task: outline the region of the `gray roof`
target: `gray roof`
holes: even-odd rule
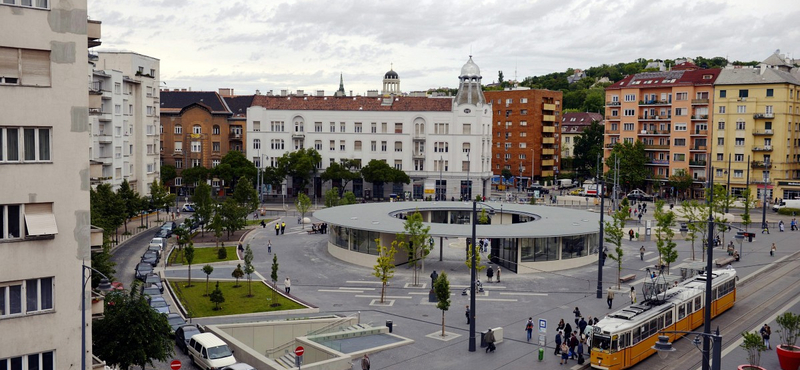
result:
[[[478,213],[482,207],[489,209],[494,208],[496,215],[503,211],[537,216],[535,221],[524,223],[496,225],[480,225],[476,227],[478,237],[496,238],[507,237],[513,238],[528,237],[551,237],[586,234],[599,232],[599,214],[586,211],[548,206],[493,202],[478,203]],[[391,215],[401,212],[412,212],[416,210],[435,210],[472,211],[472,203],[446,202],[405,202],[371,203],[332,207],[314,212],[314,217],[327,223],[356,229],[398,234],[403,232],[404,220]],[[429,235],[439,237],[472,237],[471,224],[456,224],[424,223],[430,227]]]
[[[761,74],[761,68],[738,68],[734,69],[723,69],[720,74],[715,83],[717,85],[757,84],[786,83],[800,85],[800,81],[794,74],[773,68],[765,68]]]

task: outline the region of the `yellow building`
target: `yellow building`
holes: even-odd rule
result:
[[[767,198],[773,201],[778,198],[787,199],[800,198],[800,71],[788,63],[783,56],[776,53],[756,67],[723,69],[715,83],[713,107],[712,161],[715,183],[726,185],[730,181],[730,194],[739,195],[747,187],[749,178],[751,193],[762,199],[763,181],[767,182]]]

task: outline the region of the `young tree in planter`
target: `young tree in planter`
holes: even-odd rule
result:
[[[386,286],[390,280],[394,275],[395,264],[394,263],[394,257],[397,251],[396,245],[398,244],[397,240],[393,241],[390,248],[381,245],[380,240],[376,238],[376,245],[379,252],[376,265],[373,266],[374,269],[373,276],[377,277],[382,283],[381,290],[381,298],[380,303],[384,303],[385,292]],[[399,243],[402,247],[402,242]]]
[[[212,189],[205,181],[200,181],[195,189],[194,193],[191,198],[191,200],[195,206],[195,217],[203,222],[201,226],[201,231],[203,235],[206,228],[211,220],[212,216],[216,214],[217,206],[211,195]]]
[[[247,244],[245,249],[244,256],[244,260],[245,264],[244,268],[244,272],[247,276],[248,284],[248,297],[252,297],[251,282],[251,274],[255,271],[252,263],[254,256],[249,244]]]
[[[482,208],[478,218],[478,224],[483,224],[481,225],[489,224],[489,218],[488,216],[485,208]]]
[[[472,263],[472,257],[473,253],[475,254],[476,266],[476,271],[479,272],[486,268],[486,266],[481,264],[481,256],[478,245],[473,243],[473,245],[470,245],[467,250],[467,258],[465,264],[468,268],[472,268],[471,261]]]
[[[654,213],[654,217],[656,221],[656,245],[663,261],[667,267],[667,273],[669,272],[669,268],[671,263],[676,261],[678,257],[678,253],[676,249],[676,244],[673,240],[674,236],[674,232],[672,229],[675,223],[676,216],[674,212],[670,210],[664,211],[665,202],[662,199],[656,202]],[[708,246],[711,248],[714,246]]]
[[[221,310],[221,308],[220,304],[225,302],[225,299],[223,294],[219,287],[219,281],[216,282],[215,290],[212,291],[210,295],[210,301],[214,303],[215,305],[214,310],[216,311]]]
[[[341,200],[339,196],[339,191],[335,186],[325,192],[324,197],[323,195],[325,208],[329,208],[337,206],[340,204]]]
[[[240,279],[244,276],[244,272],[242,269],[241,264],[237,264],[237,267],[232,271],[232,275],[236,280],[234,286],[235,287],[239,287],[239,279]]]
[[[298,212],[300,212],[304,221],[306,212],[309,210],[311,204],[311,200],[308,196],[303,193],[300,193],[297,198],[295,204]],[[305,225],[305,222],[302,223],[303,230]]]
[[[124,206],[122,212],[125,217],[125,221],[138,213],[141,203],[139,195],[130,185],[125,178],[117,191],[117,194]],[[125,228],[124,234],[129,234],[127,226],[127,222],[123,222]]]
[[[781,345],[777,348],[787,351],[798,352],[800,349],[795,345],[798,338],[798,334],[800,334],[800,314],[795,314],[791,312],[786,312],[783,314],[778,316],[776,320],[779,327],[777,331],[781,339]]]
[[[451,303],[450,296],[450,292],[449,283],[446,272],[443,271],[438,277],[434,283],[434,289],[436,296],[438,300],[437,307],[438,309],[442,310],[442,337],[446,336],[445,335],[445,313],[449,308]]]
[[[750,214],[750,210],[754,205],[754,200],[751,193],[750,188],[744,190],[741,194],[743,200],[744,210],[742,216],[742,223],[745,227],[746,232],[748,230],[748,226],[752,223],[751,215]]]
[[[746,350],[748,354],[748,361],[749,367],[743,367],[746,369],[764,369],[759,366],[761,353],[768,348],[764,345],[764,340],[758,332],[742,332],[743,342],[739,345]]]
[[[692,252],[692,260],[695,260],[695,250],[694,248],[695,240],[700,239],[702,245],[702,241],[706,240],[705,237],[708,229],[706,224],[702,222],[696,222],[700,220],[704,220],[703,213],[704,207],[699,204],[696,200],[691,200],[685,201],[681,204],[682,215],[689,221],[685,224],[688,230],[687,237],[691,242]]]
[[[273,283],[272,301],[275,302],[270,305],[273,307],[281,305],[276,301],[275,297],[275,293],[277,290],[278,270],[279,266],[276,252],[273,256],[273,263],[271,267],[271,273],[270,277]]]
[[[209,263],[202,268],[202,271],[207,275],[206,284],[206,292],[204,296],[208,296],[208,287],[210,274],[213,272],[214,268]]]
[[[625,220],[629,214],[628,207],[623,207],[612,214],[612,218],[611,222],[606,221],[604,229],[605,234],[604,241],[615,246],[614,252],[607,253],[607,257],[617,262],[618,277],[617,280],[619,290],[621,286],[619,280],[621,273],[623,257],[623,250],[621,246],[624,235],[624,226]]]
[[[187,288],[192,286],[191,283],[191,266],[194,258],[194,254],[195,250],[192,242],[189,242],[186,246],[183,251],[184,255],[184,258],[187,263],[188,267],[188,281],[186,286]]]
[[[422,220],[422,216],[418,211],[408,215],[404,225],[404,232],[400,234],[405,240],[405,247],[409,254],[409,263],[413,264],[414,272],[414,286],[418,286],[419,272],[418,273],[419,262],[425,258],[430,251],[430,247],[427,242],[429,235],[430,227],[424,227]]]

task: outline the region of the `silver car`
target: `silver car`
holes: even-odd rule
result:
[[[168,314],[170,313],[169,304],[162,296],[156,296],[154,297],[150,297],[149,302],[150,307],[159,313]]]

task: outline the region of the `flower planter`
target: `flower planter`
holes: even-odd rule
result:
[[[797,370],[800,366],[800,347],[795,346],[791,346],[777,345],[776,350],[780,365],[781,369],[786,370]]]
[[[736,368],[739,370],[766,370],[766,368],[758,366],[746,365],[740,365]]]

